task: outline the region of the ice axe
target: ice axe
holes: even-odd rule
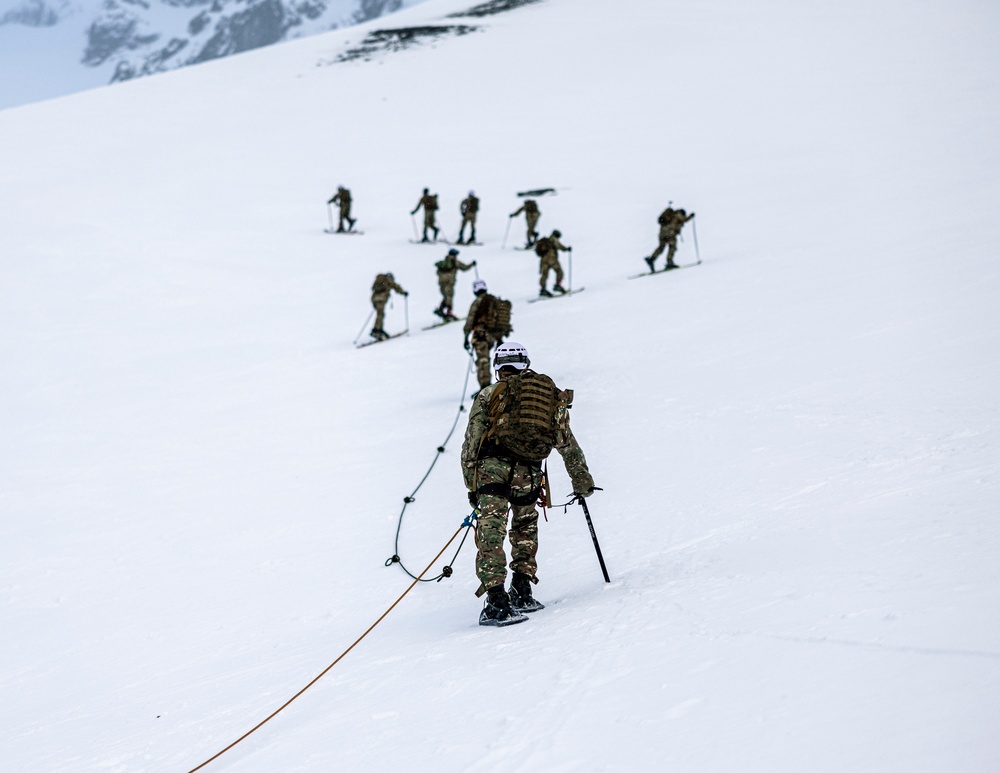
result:
[[[593,524],[586,501],[585,497],[578,494],[574,494],[574,499],[582,506],[588,526],[595,548],[602,572],[606,583],[611,582]],[[604,490],[598,487],[594,487],[593,490],[597,491]]]

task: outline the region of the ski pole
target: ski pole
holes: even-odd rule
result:
[[[699,264],[702,262],[700,256],[698,245],[696,223],[696,219],[692,216],[692,225],[693,239],[696,252],[697,263]]]
[[[502,244],[502,249],[505,249],[506,243],[509,233],[512,221],[512,217],[509,217]]]
[[[405,325],[405,329],[408,333],[409,328],[408,305],[408,293],[404,295],[404,309]]]
[[[354,344],[356,345],[361,338],[367,328],[368,325],[375,313],[375,310],[373,309],[368,316],[364,324],[355,339]]]
[[[568,259],[568,278],[569,290],[571,293],[572,289],[572,247],[570,247],[568,251],[569,252]]]
[[[328,211],[329,229],[332,233],[334,230],[332,211],[332,206],[328,201]]]
[[[590,532],[596,551],[603,574],[606,583],[611,583],[610,579],[598,541],[593,524],[585,498],[579,496],[579,501],[583,509]]]
[[[414,235],[414,239],[418,241],[419,239],[418,230],[415,218],[415,214],[411,213],[411,221],[413,229]]]

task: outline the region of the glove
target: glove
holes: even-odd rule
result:
[[[477,266],[477,262],[478,261],[474,260],[471,265],[473,266]]]
[[[574,491],[573,494],[574,498],[579,499],[583,499],[588,497],[596,491],[602,491],[603,489],[598,487],[592,486],[588,486],[585,492],[578,491]]]
[[[478,508],[478,497],[476,492],[470,490],[468,493],[468,499],[471,506]]]
[[[471,352],[471,346],[470,342],[467,337],[464,342],[464,347],[466,351]]]
[[[404,297],[408,297],[409,293],[406,291],[405,291],[402,293]]]

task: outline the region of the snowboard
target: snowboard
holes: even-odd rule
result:
[[[355,230],[339,231],[336,229],[324,228],[324,233],[335,235],[362,235],[365,233],[362,231]]]

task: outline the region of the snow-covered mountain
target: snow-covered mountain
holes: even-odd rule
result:
[[[538,596],[549,608],[506,630],[480,628],[471,535],[432,566],[453,576],[416,586],[346,657],[272,721],[203,769],[205,773],[327,771],[670,773],[983,773],[1000,770],[1000,357],[1000,5],[970,0],[800,2],[727,0],[543,0],[476,17],[475,0],[429,0],[394,15],[391,35],[381,20],[0,113],[0,772],[189,771],[263,720],[340,656],[411,584],[391,555],[420,572],[461,528],[469,509],[458,463],[469,362],[457,326],[426,331],[440,298],[434,266],[448,247],[414,244],[411,212],[424,186],[439,194],[444,235],[454,238],[468,189],[480,196],[479,246],[459,248],[478,265],[457,283],[456,308],[468,307],[475,272],[513,305],[514,338],[528,347],[534,366],[576,393],[572,423],[599,487],[589,504],[612,583],[604,583],[581,507],[551,509],[541,522]],[[562,230],[576,296],[537,303],[538,257],[522,250],[517,191],[547,187],[539,227]],[[657,241],[657,217],[669,201],[697,213],[678,256],[700,266],[632,281]],[[411,334],[359,350],[351,342],[367,335],[372,281],[387,270],[410,292],[387,309],[386,330]],[[328,200],[339,183],[350,187],[361,236],[328,236]],[[559,457],[549,463],[556,498],[570,493]],[[435,459],[435,465],[399,524],[400,510]]]
[[[9,74],[0,81],[0,108],[56,96],[85,87],[127,80],[262,47],[274,43],[369,21],[422,0],[96,0],[6,0],[8,6],[0,9],[0,68]]]

